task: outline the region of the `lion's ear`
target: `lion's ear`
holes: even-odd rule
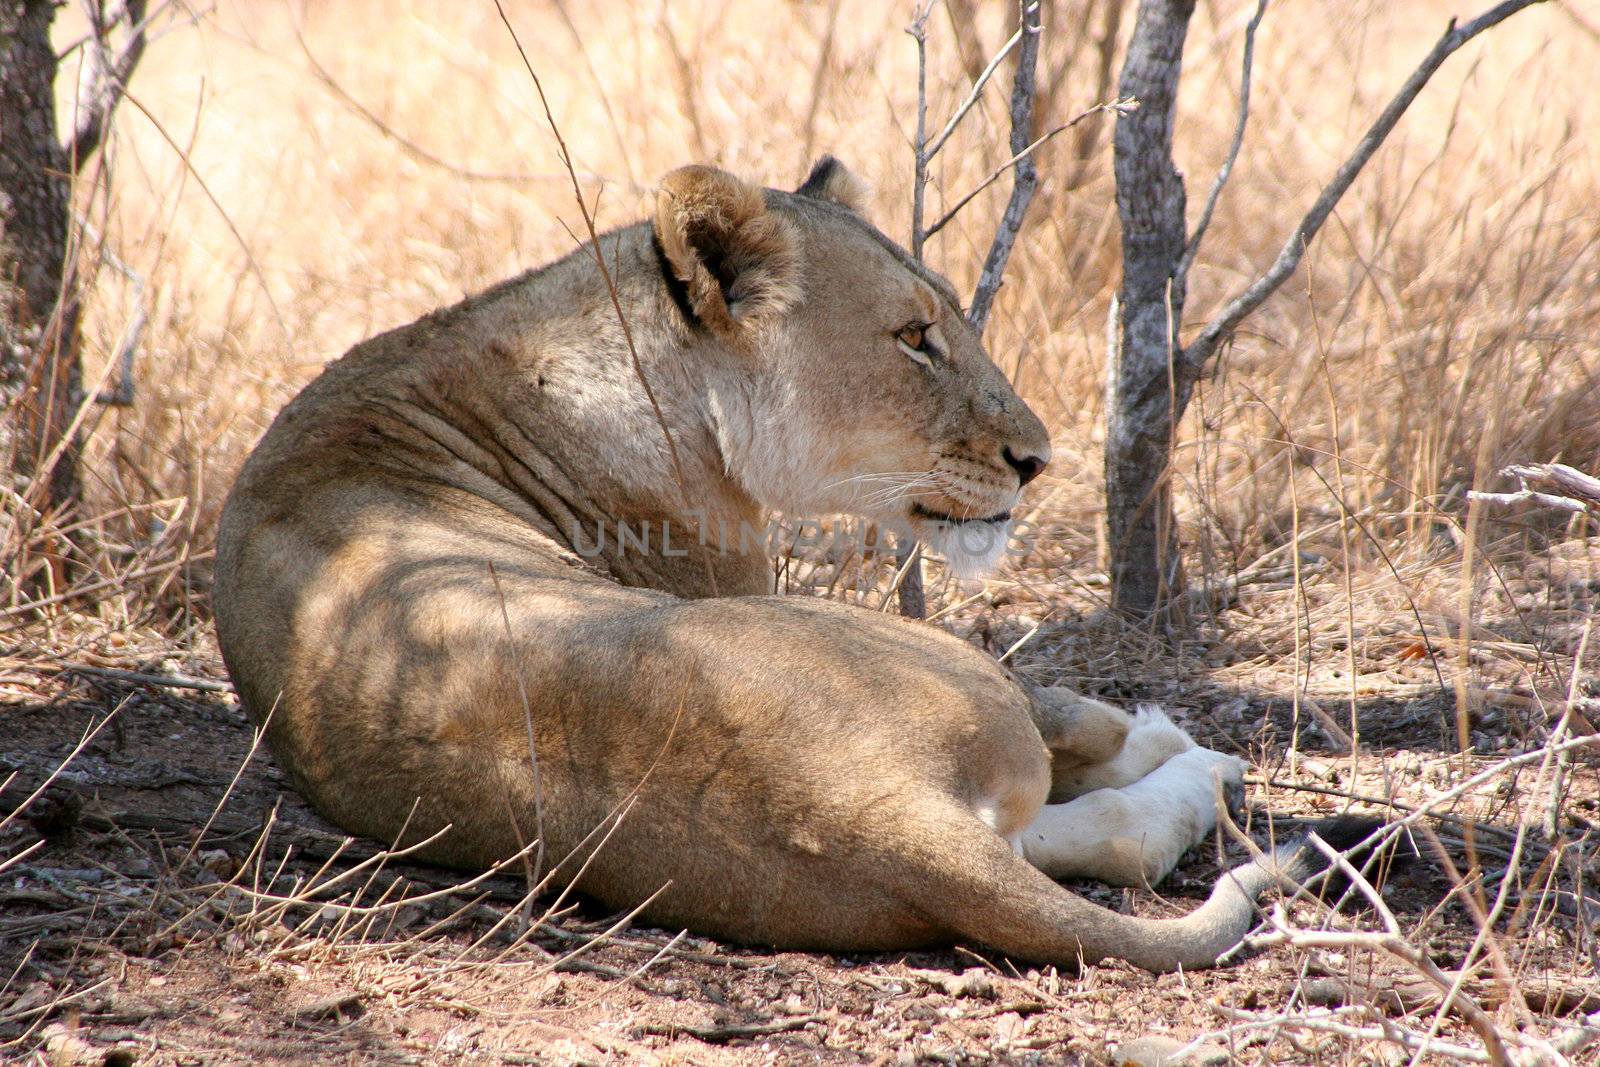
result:
[[[806,179],[796,191],[798,195],[834,202],[859,214],[863,214],[867,198],[867,190],[865,184],[832,155],[824,155],[817,160]]]
[[[672,172],[662,180],[657,197],[655,233],[671,269],[685,287],[689,306],[700,320],[719,332],[740,334],[755,322],[788,309],[799,297],[799,239],[788,221],[769,210],[760,189],[711,166],[688,166]]]

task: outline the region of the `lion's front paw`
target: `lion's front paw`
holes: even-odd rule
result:
[[[1220,811],[1225,810],[1236,822],[1243,814],[1245,797],[1244,776],[1247,766],[1243,760],[1228,754],[1198,747],[1184,754],[1183,760],[1191,767],[1196,780],[1196,788],[1193,797],[1196,836],[1192,846],[1209,834],[1217,824]]]
[[[1236,818],[1242,813],[1245,796],[1244,776],[1248,765],[1242,760],[1232,755],[1205,748],[1198,747],[1186,754],[1196,773],[1202,775],[1213,798],[1220,792],[1222,805],[1232,817]],[[1214,803],[1210,806],[1214,811],[1216,807]]]
[[[1231,821],[1237,824],[1243,821],[1245,814],[1246,791],[1243,781],[1224,785],[1223,797],[1226,810]]]
[[[1166,876],[1186,852],[1207,840],[1218,823],[1219,799],[1231,808],[1235,795],[1242,804],[1245,763],[1237,757],[1195,746],[1167,761],[1159,768],[1123,792],[1148,814],[1145,850],[1144,875],[1152,886]]]

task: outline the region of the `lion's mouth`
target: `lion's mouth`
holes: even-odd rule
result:
[[[929,521],[959,525],[973,523],[996,524],[1010,521],[1012,514],[1010,509],[984,517],[973,517],[961,518],[932,510],[918,502],[911,502],[911,513],[913,517]]]

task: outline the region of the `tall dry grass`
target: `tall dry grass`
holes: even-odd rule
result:
[[[107,546],[91,567],[134,596],[108,612],[201,633],[208,538],[231,476],[278,406],[353,342],[570,249],[581,222],[523,70],[491,4],[229,2],[162,36],[141,65],[113,137],[110,197],[84,205],[90,257],[103,254],[86,328],[91,381],[142,306],[151,319],[134,363],[135,403],[97,413],[85,477]],[[1432,617],[1461,616],[1460,590],[1489,591],[1484,568],[1464,569],[1464,545],[1522,556],[1566,535],[1541,523],[1464,528],[1463,494],[1509,460],[1599,459],[1600,161],[1591,138],[1600,106],[1583,73],[1600,58],[1600,41],[1552,4],[1521,15],[1450,61],[1349,195],[1291,283],[1248,323],[1185,418],[1174,474],[1196,575],[1212,583],[1263,559],[1286,564],[1291,540],[1309,557],[1336,557],[1352,580],[1324,581],[1326,625],[1350,630],[1341,598],[1384,607],[1377,629],[1415,631],[1419,596]],[[658,175],[689,160],[709,160],[776,185],[796,182],[815,153],[835,152],[874,184],[874,214],[891,235],[908,229],[915,63],[904,4],[556,3],[512,6],[602,225],[639,218]],[[1104,317],[1120,269],[1106,124],[1093,121],[1040,152],[1043,180],[989,333],[990,350],[1052,427],[1059,456],[1034,501],[1048,538],[1012,572],[1042,602],[1056,595],[1095,605]],[[1192,281],[1190,315],[1202,318],[1269,260],[1293,221],[1456,8],[1449,4],[1290,0],[1273,6],[1259,38],[1251,130]],[[1246,4],[1200,4],[1186,57],[1177,150],[1196,200],[1220,161],[1233,120]],[[1127,0],[1052,0],[1046,13],[1044,126],[1114,94],[1115,39],[1132,29]],[[1010,5],[950,1],[937,9],[930,31],[932,113],[946,115],[1009,29]],[[1005,158],[1004,88],[995,88],[933,167],[930,214],[953,202]],[[968,289],[1004,200],[1003,184],[986,193],[929,245],[931,262]],[[1286,596],[1273,617],[1296,615]]]

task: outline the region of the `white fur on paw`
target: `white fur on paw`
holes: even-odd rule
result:
[[[1131,714],[1136,718],[1159,717],[1170,721],[1170,717],[1162,706],[1156,703],[1147,701],[1142,701],[1135,704]]]
[[[1233,755],[1201,747],[1200,752],[1206,756],[1208,765],[1217,771],[1224,786],[1241,785],[1248,766],[1245,761]]]
[[[1172,827],[1178,838],[1188,838],[1177,850],[1179,854],[1198,843],[1217,825],[1220,801],[1224,806],[1229,791],[1241,789],[1246,764],[1237,757],[1197,746],[1172,759],[1154,774],[1134,785],[1133,790],[1148,789],[1162,797],[1176,814]]]
[[[1135,710],[1133,723],[1124,746],[1125,751],[1131,750],[1133,762],[1145,764],[1148,769],[1143,773],[1150,773],[1175,756],[1196,747],[1196,742],[1183,730],[1174,723],[1163,709],[1153,704],[1140,704]]]
[[[1134,789],[1146,783],[1174,798],[1181,796],[1187,798],[1185,802],[1199,817],[1203,827],[1202,832],[1208,832],[1215,823],[1216,796],[1241,787],[1247,764],[1236,756],[1195,746],[1170,760],[1155,773],[1135,784]]]
[[[1066,803],[1046,805],[1020,837],[1023,856],[1052,877],[1089,876],[1114,885],[1154,885],[1162,881],[1186,852],[1209,836],[1218,819],[1218,795],[1241,783],[1245,764],[1236,757],[1197,746],[1158,712],[1141,718],[1151,739],[1181,739],[1187,747],[1148,773],[1127,785],[1098,788]],[[1088,772],[1106,772],[1109,763]]]
[[[1174,753],[1188,750],[1197,744],[1183,727],[1176,723],[1168,712],[1158,704],[1147,702],[1141,702],[1135,706],[1131,715],[1133,722],[1129,735],[1142,731],[1154,735],[1182,738],[1169,743],[1173,746]]]

